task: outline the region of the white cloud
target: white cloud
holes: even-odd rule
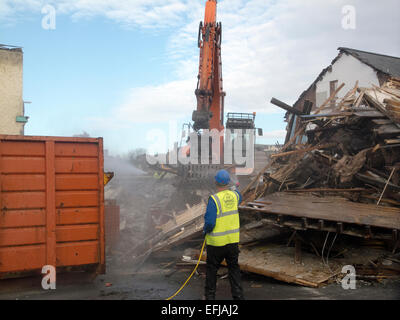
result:
[[[355,0],[320,1],[314,0],[306,2],[298,0],[275,1],[269,0],[227,0],[219,2],[219,19],[223,24],[223,45],[222,49],[224,88],[227,93],[225,108],[230,111],[273,113],[282,111],[269,103],[272,96],[276,97],[288,103],[294,102],[336,55],[338,46],[345,46],[377,52],[399,55],[400,47],[396,34],[400,27],[395,9],[398,1],[390,0],[383,7],[379,2]],[[143,117],[161,121],[178,117],[184,113],[189,117],[195,106],[194,92],[198,67],[197,30],[199,21],[203,18],[203,1],[194,1],[193,10],[189,15],[190,19],[171,36],[168,49],[168,56],[176,66],[176,76],[179,80],[152,87],[134,88],[130,100],[116,110],[123,114],[133,115],[137,112]],[[357,29],[349,31],[342,28],[342,13],[341,8],[351,2],[357,10]],[[283,137],[283,131],[275,132],[279,137]],[[386,29],[385,36],[381,34]],[[282,130],[285,125],[282,121]]]
[[[218,20],[222,21],[223,29],[223,45],[222,49],[224,88],[227,93],[225,104],[226,111],[235,111],[265,113],[272,113],[282,111],[268,103],[273,96],[290,104],[301,94],[336,55],[339,45],[364,50],[400,56],[400,44],[398,34],[400,23],[398,15],[400,5],[398,0],[375,1],[371,0],[333,0],[329,1],[311,0],[220,0],[218,4]],[[0,0],[0,16],[10,18],[14,15],[26,12],[40,12],[41,6],[46,3],[55,4],[59,14],[69,15],[76,20],[98,16],[114,21],[124,26],[146,28],[169,28],[171,34],[167,50],[167,62],[176,67],[170,81],[163,84],[133,88],[127,94],[125,102],[113,110],[113,119],[125,125],[137,122],[161,122],[184,117],[190,118],[193,110],[196,106],[194,92],[198,67],[197,29],[199,21],[203,19],[205,0],[62,0],[56,1],[34,0]],[[341,8],[346,5],[353,5],[356,10],[356,30],[343,30],[341,23],[343,17]],[[282,130],[273,132],[278,137],[283,137],[285,125],[282,121]]]
[[[44,5],[52,5],[55,7],[57,14],[66,15],[70,16],[75,20],[100,16],[129,27],[153,28],[153,29],[169,27],[179,25],[182,20],[191,9],[193,1],[187,0],[83,0],[0,0],[0,15],[3,19],[12,20],[21,19],[21,15],[26,17],[32,14],[39,14]]]
[[[115,117],[116,121],[124,121],[134,123],[146,123],[165,122],[171,120],[181,120],[189,115],[190,117],[195,104],[194,87],[197,82],[193,79],[173,81],[157,86],[148,86],[135,88],[131,89],[125,102],[115,110]],[[192,95],[189,94],[191,91]]]

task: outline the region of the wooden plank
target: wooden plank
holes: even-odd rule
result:
[[[306,153],[314,150],[323,149],[329,148],[334,146],[338,144],[335,143],[331,143],[327,144],[319,145],[307,148],[281,153],[275,154],[273,154],[269,157],[273,158],[277,158],[286,156],[294,154],[297,154]]]
[[[400,139],[385,139],[385,144],[400,144]]]
[[[335,113],[317,114],[303,115],[300,117],[304,119],[321,118],[340,117],[344,117],[353,115],[355,113],[351,112],[333,112]]]
[[[240,206],[240,210],[249,210],[274,214],[279,215],[286,215],[303,218],[304,217],[314,219],[318,219],[335,222],[341,222],[354,224],[367,225],[378,227],[394,229],[400,229],[400,209],[391,207],[378,207],[374,205],[355,203],[336,197],[324,198],[322,202],[320,198],[307,195],[292,195],[285,193],[277,193],[263,197],[262,201],[270,201],[272,204],[261,209],[256,209],[245,206]]]
[[[165,224],[159,227],[163,233],[167,235],[175,232],[179,230],[205,214],[206,208],[206,203],[201,203],[192,207],[188,207],[186,210],[175,215],[175,219],[171,220]]]
[[[276,159],[272,159],[257,175],[245,188],[242,193],[243,196],[246,196],[246,194],[254,184],[259,182],[260,177],[264,174],[264,172],[268,169],[275,163]],[[303,134],[305,130],[305,126],[301,126],[290,140],[282,147],[281,152],[285,151],[294,143],[298,136]]]
[[[298,264],[302,262],[302,251],[301,246],[302,248],[301,241],[298,237],[296,237],[295,242],[295,263]]]
[[[353,188],[349,189],[341,188],[336,189],[332,188],[311,188],[309,189],[297,189],[287,190],[283,190],[283,192],[292,193],[299,193],[318,192],[338,193],[351,192],[361,192],[368,191],[368,189],[362,188]]]
[[[400,107],[400,102],[399,100],[391,99],[384,99],[384,103],[391,104],[391,105]]]
[[[188,206],[186,210],[174,215],[174,218],[169,221],[165,224],[158,227],[160,232],[148,239],[148,246],[145,248],[154,252],[169,247],[174,244],[175,245],[194,236],[201,231],[204,225],[204,219],[203,217],[206,210],[206,204],[203,202],[192,207]]]
[[[389,105],[391,104],[387,104],[386,107],[387,110],[391,112],[395,113],[395,114],[400,112],[400,107]]]
[[[337,110],[343,110],[343,108],[347,103],[347,105],[351,104],[352,105],[355,101],[355,95],[357,91],[359,81],[357,80],[355,84],[354,88],[347,92],[340,102],[339,103],[335,108]]]
[[[330,262],[330,266],[333,271],[333,273],[325,266],[321,262],[321,258],[306,252],[302,252],[302,263],[298,264],[294,264],[295,248],[289,247],[285,245],[270,244],[251,247],[240,247],[239,264],[241,270],[273,278],[280,281],[316,288],[324,285],[327,281],[340,272],[342,266],[335,262]],[[201,259],[206,262],[206,252]],[[222,265],[226,266],[225,260]]]
[[[326,106],[336,97],[338,93],[345,85],[343,82],[331,95],[314,113],[315,114],[317,114]]]
[[[386,180],[383,178],[379,176],[371,174],[362,173],[358,173],[354,176],[358,179],[364,182],[380,187],[384,187],[386,183]],[[400,191],[400,186],[398,186],[392,183],[390,183],[388,184],[389,188],[399,191]],[[387,146],[384,147],[391,147],[398,146],[400,145],[391,145]]]
[[[359,96],[358,97],[355,103],[354,104],[353,108],[355,109],[358,108],[361,103],[361,102],[363,99],[365,93],[365,89],[362,89]]]
[[[378,111],[356,111],[358,112],[354,112],[354,116],[355,115],[359,117],[374,118],[385,118],[386,116],[382,113]]]
[[[275,98],[272,98],[270,102],[271,103],[289,112],[299,116],[304,115],[304,113],[299,110],[298,110],[291,106]]]
[[[198,219],[197,221],[186,227],[181,231],[166,239],[158,243],[152,248],[152,252],[156,252],[158,251],[167,249],[171,247],[171,246],[175,246],[180,244],[197,236],[201,236],[204,224],[204,220],[202,219]]]
[[[377,128],[373,129],[373,131],[380,135],[391,134],[396,134],[400,133],[400,128],[392,124],[390,125],[383,125]]]
[[[392,121],[388,119],[374,119],[371,121],[375,124],[380,125],[385,125],[392,124]]]
[[[370,103],[375,107],[388,118],[394,122],[396,122],[396,121],[393,117],[386,109],[384,105],[383,105],[371,95],[373,94],[368,91],[365,92],[365,97],[366,97],[368,102]]]

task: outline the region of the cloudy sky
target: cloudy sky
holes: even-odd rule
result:
[[[138,147],[147,147],[150,142],[146,138],[149,131],[159,129],[169,132],[170,140],[179,138],[178,132],[182,123],[190,121],[192,112],[196,106],[194,91],[197,83],[198,61],[197,34],[199,21],[203,19],[205,0],[0,0],[0,43],[24,47],[24,99],[33,103],[26,105],[26,115],[30,117],[25,134],[69,136],[87,131],[92,136],[105,137],[105,146],[113,153],[123,153]],[[226,111],[257,112],[256,125],[264,129],[264,137],[258,141],[265,143],[283,142],[285,134],[283,112],[269,103],[272,96],[291,104],[335,57],[340,46],[392,55],[400,57],[400,20],[398,16],[400,4],[399,0],[220,0],[218,4],[218,19],[223,24],[223,40],[222,49],[224,88],[226,92]],[[349,17],[356,19],[350,23],[356,28],[344,28]]]

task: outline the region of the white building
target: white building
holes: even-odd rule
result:
[[[400,77],[400,58],[353,49],[340,47],[338,56],[332,61],[331,65],[324,69],[306,91],[304,91],[293,106],[297,110],[303,111],[306,101],[313,102],[312,110],[314,110],[322,105],[336,90],[343,82],[344,86],[337,94],[336,97],[332,102],[333,104],[339,99],[343,98],[345,94],[353,88],[358,80],[358,87],[370,87],[373,85],[380,86],[390,77]],[[287,113],[286,118],[288,123],[286,143],[294,133],[299,120],[297,116],[292,114]]]
[[[24,113],[23,88],[23,53],[21,48],[2,45],[0,45],[0,134],[15,135],[24,135],[24,127],[28,119]]]

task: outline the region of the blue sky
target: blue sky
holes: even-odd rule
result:
[[[203,19],[205,0],[63,0],[55,1],[33,0],[0,0],[0,43],[24,47],[24,99],[33,103],[26,106],[26,114],[30,119],[26,127],[26,134],[71,136],[86,131],[92,136],[102,136],[105,140],[105,147],[113,153],[125,153],[137,147],[147,147],[150,141],[146,140],[146,133],[157,127],[168,133],[169,121],[177,121],[177,127],[190,120],[192,111],[196,107],[194,93],[198,68],[197,30],[199,21]],[[400,56],[399,32],[400,26],[397,16],[399,6],[396,0],[385,0],[385,6],[375,1],[329,1],[271,0],[220,0],[218,15],[223,24],[223,64],[224,88],[227,94],[226,111],[257,112],[256,125],[264,129],[265,137],[259,142],[268,143],[282,142],[285,134],[284,112],[268,104],[272,96],[292,104],[301,93],[331,61],[336,56],[338,47],[343,46]],[[344,30],[341,26],[343,5],[353,5],[357,14],[357,26],[355,30]],[[42,29],[42,9],[47,3],[56,9],[56,30]]]

